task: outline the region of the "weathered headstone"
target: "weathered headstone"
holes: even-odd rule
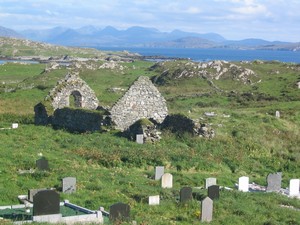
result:
[[[244,192],[248,192],[249,190],[249,177],[243,176],[239,178],[238,190]]]
[[[300,179],[292,179],[290,180],[289,189],[289,196],[296,196],[300,195],[299,191],[300,183]]]
[[[217,179],[215,178],[206,178],[206,181],[205,186],[207,190],[208,188],[208,187],[212,185],[216,185]]]
[[[157,180],[161,179],[162,175],[163,177],[164,171],[164,166],[156,166],[155,169],[155,180]]]
[[[280,118],[280,112],[278,111],[275,112],[275,117]]]
[[[12,127],[10,128],[14,129],[17,129],[18,127],[18,123],[12,123]]]
[[[212,200],[208,197],[206,197],[201,203],[201,222],[210,222],[212,221],[213,213],[213,200]]]
[[[40,191],[49,190],[45,188],[42,189],[29,189],[28,192],[28,200],[31,202],[33,202],[33,196]]]
[[[160,196],[158,195],[154,196],[149,196],[149,205],[159,205],[160,203]]]
[[[41,190],[33,196],[33,216],[45,215],[58,214],[60,213],[60,200],[59,195],[56,191],[52,190]]]
[[[219,187],[218,185],[211,185],[213,186],[209,186],[208,189],[208,197],[213,200],[218,199],[219,199],[219,190],[220,192]]]
[[[130,206],[126,204],[122,203],[117,203],[111,206],[110,205],[110,209],[109,216],[110,220],[114,221],[117,220],[123,221],[124,220],[128,220],[130,217]]]
[[[173,178],[172,174],[169,173],[165,173],[161,178],[161,184],[162,188],[172,188],[173,186]]]
[[[62,179],[62,192],[65,193],[71,193],[76,192],[76,178],[74,177],[66,177]]]
[[[136,137],[136,143],[140,144],[144,144],[144,140],[142,139],[144,139],[144,135],[142,134],[137,134]]]
[[[281,188],[282,174],[281,172],[277,172],[279,173],[269,174],[267,177],[267,187],[266,191],[269,192],[276,192],[280,191]]]
[[[180,202],[183,203],[187,202],[191,200],[192,200],[192,188],[190,187],[183,187],[182,189],[181,187],[180,194]]]
[[[45,157],[41,157],[40,159],[36,160],[36,167],[40,170],[49,170],[49,166],[48,161]]]

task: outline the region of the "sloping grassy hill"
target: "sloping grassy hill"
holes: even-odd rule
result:
[[[219,185],[234,188],[230,191],[222,190],[220,199],[214,202],[214,218],[212,224],[300,224],[300,213],[293,208],[300,209],[300,201],[272,193],[241,193],[236,191],[234,186],[240,176],[250,176],[250,181],[265,185],[267,173],[279,171],[283,172],[283,187],[287,187],[290,178],[300,178],[300,132],[300,91],[296,85],[300,73],[298,65],[275,62],[235,64],[253,70],[256,76],[254,83],[243,83],[228,73],[216,80],[214,76],[198,76],[200,69],[191,62],[182,61],[168,62],[162,67],[151,62],[138,61],[127,63],[118,62],[114,69],[99,67],[107,62],[84,62],[79,67],[80,75],[96,93],[101,105],[111,106],[139,75],[162,76],[168,69],[170,77],[166,83],[156,85],[167,100],[170,113],[180,113],[210,124],[216,132],[216,138],[209,140],[193,137],[187,134],[177,135],[166,132],[162,134],[162,140],[155,144],[138,145],[120,136],[118,132],[73,134],[62,130],[54,130],[49,126],[45,127],[33,125],[33,107],[44,98],[60,78],[64,77],[68,70],[63,66],[45,73],[46,64],[28,65],[8,63],[0,66],[0,128],[10,127],[12,122],[20,122],[20,128],[0,130],[1,149],[0,180],[0,205],[14,204],[18,202],[16,196],[20,194],[26,194],[29,188],[60,187],[60,179],[67,176],[75,176],[77,180],[77,192],[71,195],[61,194],[61,198],[92,209],[96,209],[103,205],[108,210],[110,205],[120,201],[130,204],[132,209],[131,218],[141,224],[197,224],[200,211],[199,200],[206,194],[205,190],[195,187],[203,187],[205,177],[216,177]],[[174,189],[161,189],[159,181],[153,180],[154,166],[163,165],[174,177]],[[35,161],[41,152],[48,159],[51,168],[49,172],[20,173],[35,167]],[[192,186],[195,194],[193,201],[187,204],[178,203],[179,189],[184,186]],[[161,206],[149,207],[147,203],[148,195],[161,195]],[[205,116],[204,112],[215,112],[216,116],[212,117]],[[274,113],[279,110],[282,118],[276,118]],[[187,76],[175,77],[184,71]],[[206,72],[215,73],[211,68]]]

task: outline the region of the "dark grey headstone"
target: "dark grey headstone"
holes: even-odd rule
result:
[[[180,191],[180,202],[183,203],[187,202],[191,200],[192,200],[192,188],[190,187],[183,187]]]
[[[76,192],[76,178],[74,177],[65,177],[67,178],[63,178],[62,181],[62,192],[65,193],[71,193]]]
[[[38,192],[33,196],[33,216],[45,215],[58,214],[60,213],[60,199],[59,195],[56,191],[52,190],[42,190]]]
[[[110,210],[109,219],[113,221],[118,220],[122,221],[127,220],[130,218],[130,206],[126,204],[122,203],[117,203],[111,206],[110,205]]]
[[[156,166],[155,169],[155,180],[157,180],[161,179],[161,178],[164,174],[164,166]]]
[[[208,189],[208,197],[213,200],[218,199],[219,199],[219,186],[217,185],[211,185],[213,186],[209,186]]]
[[[212,200],[208,197],[206,197],[201,203],[201,222],[210,222],[212,221],[213,213],[213,200]]]
[[[40,170],[49,170],[48,160],[44,157],[41,158],[37,160],[36,161],[36,167]]]
[[[277,172],[279,173],[269,174],[267,177],[267,187],[266,191],[269,192],[276,192],[280,191],[281,187],[282,178],[282,174],[281,172]]]

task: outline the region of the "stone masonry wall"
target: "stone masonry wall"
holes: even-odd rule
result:
[[[142,76],[138,78],[124,95],[110,110],[111,116],[112,121],[116,124],[116,128],[122,130],[126,129],[135,122],[140,119],[144,118],[153,119],[158,123],[162,123],[165,118],[168,114],[168,110],[167,108],[166,101],[157,89],[153,84],[148,77]]]

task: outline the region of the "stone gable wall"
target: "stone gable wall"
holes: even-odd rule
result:
[[[142,76],[135,81],[129,89],[124,95],[110,110],[111,116],[112,121],[116,124],[116,128],[122,130],[126,129],[135,122],[143,118],[154,119],[157,123],[162,123],[165,118],[168,114],[168,110],[167,108],[166,101],[164,98],[153,84],[148,77]]]

